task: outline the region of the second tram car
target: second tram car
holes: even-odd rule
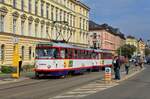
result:
[[[94,69],[98,69],[97,70],[106,66],[112,66],[112,55],[110,51],[99,50],[88,48],[83,48],[67,44],[68,43],[62,43],[48,42],[44,42],[46,43],[41,43],[37,44],[36,49],[35,69],[36,78],[37,77],[38,77],[42,74],[46,75],[59,76],[64,76],[70,73],[74,74],[78,73],[82,73],[86,71],[90,71]]]

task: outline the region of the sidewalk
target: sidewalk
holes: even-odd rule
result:
[[[22,81],[30,78],[34,77],[34,72],[22,72],[21,75],[22,76],[18,79],[12,78],[12,75],[10,74],[0,74],[0,84],[4,84],[16,82]]]
[[[130,78],[131,77],[144,70],[146,68],[144,67],[141,69],[140,67],[136,67],[132,65],[129,69],[129,73],[127,75],[124,68],[121,68],[120,73],[121,79],[119,80],[112,80],[112,82],[120,82]],[[115,78],[115,75],[113,75],[113,78]]]
[[[0,74],[0,84],[5,84],[9,83],[18,82],[29,79],[33,77],[34,77],[35,73],[34,75],[34,72],[22,72],[21,75],[22,76],[18,79],[13,78],[12,79],[11,74]],[[117,81],[118,83],[119,82],[125,80],[134,75],[141,71],[141,69],[138,69],[134,67],[136,66],[131,66],[129,70],[129,74],[127,76],[125,72],[124,66],[122,66],[120,72],[121,76],[121,80]],[[102,78],[99,80],[103,80],[103,75]],[[111,78],[114,78],[114,73],[113,73],[113,77]],[[117,82],[115,81],[117,80],[111,80],[115,82]],[[111,71],[113,72],[113,70]]]

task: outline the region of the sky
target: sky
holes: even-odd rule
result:
[[[84,3],[90,7],[90,20],[92,20],[97,23],[100,24],[106,23],[116,28],[119,28],[121,32],[125,34],[126,35],[132,35],[136,37],[137,38],[143,38],[146,42],[146,40],[150,40],[150,0],[80,0]]]

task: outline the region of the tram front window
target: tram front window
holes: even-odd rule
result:
[[[37,57],[40,58],[57,58],[58,56],[58,50],[56,49],[39,49],[35,52],[37,53]]]

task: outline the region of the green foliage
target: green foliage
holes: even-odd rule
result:
[[[14,68],[11,66],[1,66],[1,72],[3,73],[10,74],[8,73],[13,73]]]
[[[122,56],[126,56],[130,58],[131,58],[131,57],[134,53],[136,51],[136,47],[134,45],[130,45],[126,44],[117,49],[117,53],[120,55],[121,53]]]
[[[149,56],[150,54],[150,48],[146,48],[145,51],[145,56]]]

